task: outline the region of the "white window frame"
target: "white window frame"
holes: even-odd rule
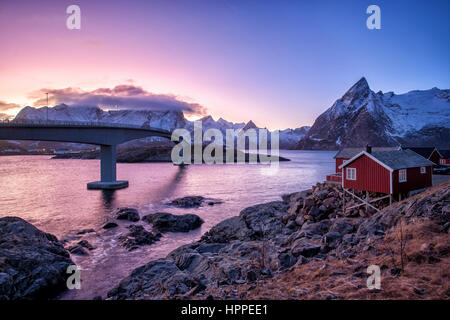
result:
[[[421,174],[425,174],[426,172],[426,167],[420,167],[420,172]]]
[[[445,164],[446,160],[444,159],[440,159],[440,164],[443,165]]]
[[[349,180],[357,180],[356,175],[356,168],[346,168],[346,179]]]
[[[407,169],[400,169],[399,172],[399,183],[406,182],[407,182]]]

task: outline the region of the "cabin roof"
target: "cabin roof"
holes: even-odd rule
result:
[[[446,159],[450,158],[450,149],[438,149],[438,151],[442,158],[446,158]]]
[[[407,149],[411,150],[424,157],[427,159],[429,158],[435,149],[435,147],[403,147],[401,148],[407,150]]]
[[[334,158],[341,158],[350,159],[352,158],[361,152],[366,150],[366,147],[359,147],[355,148],[344,148],[338,151]],[[372,151],[388,151],[397,150],[400,148],[396,147],[372,147]]]
[[[340,167],[344,167],[363,155],[366,155],[371,158],[385,167],[389,170],[394,170],[426,166],[431,166],[435,164],[422,156],[411,150],[407,149],[405,150],[374,151],[370,154],[364,151],[361,152],[347,161],[343,163]]]

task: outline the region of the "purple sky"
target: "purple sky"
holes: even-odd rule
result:
[[[449,32],[450,1],[377,1],[382,15],[382,30],[367,30],[365,10],[373,1],[196,1],[64,1],[11,1],[1,0],[0,5],[0,113],[15,113],[20,106],[38,104],[44,92],[71,91],[86,94],[101,88],[113,90],[116,86],[127,85],[142,89],[143,93],[129,99],[121,93],[119,101],[133,103],[162,101],[182,109],[240,122],[252,119],[258,125],[273,129],[309,125],[356,81],[365,75],[372,89],[400,93],[415,89],[449,88],[450,79]],[[73,3],[81,7],[81,30],[67,30],[65,9]],[[113,104],[114,99],[94,100]]]

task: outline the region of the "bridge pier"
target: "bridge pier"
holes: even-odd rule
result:
[[[116,178],[116,159],[117,161],[116,145],[101,145],[100,158],[100,171],[101,181],[92,182],[87,184],[87,189],[120,189],[128,187],[128,181],[117,181]]]

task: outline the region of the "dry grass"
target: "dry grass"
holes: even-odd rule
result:
[[[280,275],[251,284],[222,287],[218,289],[210,289],[208,293],[216,297],[222,296],[218,290],[232,293],[242,299],[446,299],[450,299],[450,235],[441,231],[441,227],[429,220],[422,220],[407,224],[400,224],[386,235],[385,239],[370,244],[378,252],[376,256],[366,252],[362,253],[351,259],[341,259],[329,258],[324,261],[312,261]],[[365,284],[369,275],[366,273],[367,267],[373,264],[379,265],[381,269],[381,290],[369,290]],[[391,270],[395,268],[401,268],[399,233],[403,234],[403,252],[404,262],[403,271],[396,275],[391,275]]]

